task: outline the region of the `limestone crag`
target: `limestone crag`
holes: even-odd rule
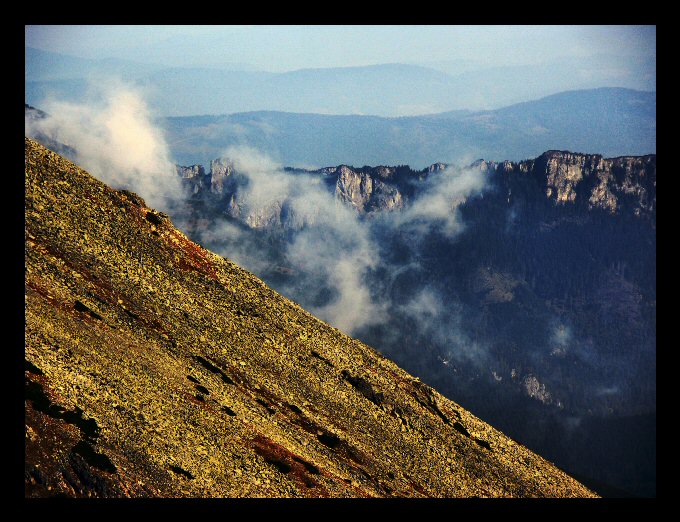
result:
[[[403,198],[397,187],[390,185],[383,181],[391,179],[395,170],[384,167],[376,167],[375,172],[357,172],[344,165],[338,168],[335,195],[336,199],[353,207],[360,213],[368,213],[378,211],[392,211],[403,207]]]
[[[210,176],[211,178],[210,189],[212,193],[221,194],[225,191],[225,181],[234,171],[234,167],[232,163],[226,160],[217,158],[211,162]]]
[[[477,169],[480,171],[485,173],[490,172],[494,172],[497,168],[497,164],[492,161],[487,161],[480,159],[473,162],[469,167],[473,169]]]
[[[200,179],[205,177],[205,171],[202,165],[195,165],[186,167],[182,166],[177,166],[177,171],[182,179]]]
[[[177,173],[182,179],[187,187],[189,187],[190,193],[195,195],[203,191],[206,185],[206,179],[205,171],[202,165],[182,166],[177,165],[176,167]]]
[[[564,151],[548,151],[535,159],[517,163],[505,162],[498,167],[497,171],[507,176],[523,173],[531,174],[543,183],[543,190],[546,197],[557,205],[574,204],[603,209],[613,213],[618,211],[629,212],[637,216],[653,214],[656,209],[656,155],[651,155],[635,157],[629,156],[606,159],[596,154],[581,154]]]
[[[282,200],[275,200],[265,205],[256,207],[248,208],[244,215],[243,221],[251,228],[261,230],[295,230],[301,228],[303,224],[302,220],[299,220],[297,214],[291,209],[289,200],[287,198]]]
[[[624,212],[639,216],[653,216],[656,206],[656,155],[606,159],[596,154],[583,154],[564,151],[548,151],[536,158],[519,162],[504,161],[500,163],[479,159],[467,168],[478,170],[486,177],[489,186],[496,184],[507,193],[507,200],[511,202],[513,190],[531,190],[531,199],[537,201],[543,199],[559,206],[571,204],[593,209],[602,209],[611,213]],[[407,207],[425,186],[426,180],[431,176],[441,175],[449,166],[443,163],[435,163],[420,171],[415,171],[406,166],[355,167],[343,165],[312,170],[285,168],[286,172],[308,176],[321,176],[327,188],[337,201],[352,208],[361,216],[371,216],[377,213],[399,211]],[[206,174],[202,166],[178,167],[178,172],[196,199],[211,201],[210,211],[224,214],[239,220],[251,228],[273,231],[294,230],[313,222],[314,215],[297,216],[285,199],[285,194],[261,207],[248,206],[242,192],[247,183],[247,176],[240,176],[228,159],[216,159],[211,162],[211,170]]]
[[[546,196],[549,198],[554,195],[555,201],[559,203],[574,202],[576,195],[574,188],[583,178],[583,173],[585,161],[585,157],[568,154],[557,157],[551,157],[547,159]]]
[[[526,394],[531,397],[545,404],[552,404],[553,400],[550,392],[546,388],[545,384],[539,382],[537,378],[533,375],[528,375],[523,379],[522,385]]]
[[[342,201],[353,205],[358,211],[363,212],[373,192],[373,178],[364,173],[357,173],[343,165],[338,170],[338,178],[335,191],[336,197]]]
[[[447,165],[443,163],[439,162],[438,163],[434,163],[428,167],[426,169],[428,173],[438,172],[446,169]]]

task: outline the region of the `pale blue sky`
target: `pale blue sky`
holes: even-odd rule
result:
[[[549,62],[556,59],[607,55],[656,60],[656,26],[26,26],[26,46],[87,58],[118,58],[174,66],[222,66],[230,64],[247,64],[262,70],[282,71],[313,67],[335,67],[367,65],[381,63],[408,63],[428,65],[437,62],[459,62],[460,66],[477,66],[488,67]]]

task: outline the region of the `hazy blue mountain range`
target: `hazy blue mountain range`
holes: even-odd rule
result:
[[[499,99],[500,104],[488,106],[468,104],[467,108],[497,108],[501,106],[528,100],[567,90],[587,89],[605,86],[614,86],[642,90],[656,90],[656,65],[648,59],[631,57],[624,58],[605,55],[595,55],[587,58],[565,57],[555,61],[545,63],[484,68],[458,63],[440,63],[422,64],[452,75],[461,86],[467,86],[471,93],[476,91],[480,103],[486,100]]]
[[[47,85],[56,81],[57,89],[62,92],[58,86],[62,80],[81,80],[78,84],[86,84],[82,80],[88,77],[117,74],[123,79],[132,79],[144,76],[163,67],[158,65],[111,58],[97,60],[81,58],[64,54],[25,47],[25,79],[28,84],[43,82]]]
[[[372,116],[348,116],[275,112],[252,112],[227,115],[168,118],[163,122],[171,149],[178,163],[187,165],[205,162],[220,155],[229,145],[247,145],[264,151],[283,165],[318,167],[341,163],[357,165],[407,164],[415,168],[422,168],[434,162],[467,164],[479,158],[517,161],[535,156],[548,149],[566,149],[584,152],[597,152],[606,156],[641,155],[656,152],[656,93],[616,88],[565,92],[491,111],[452,111],[435,115],[395,118]]]
[[[40,108],[48,96],[74,100],[82,99],[89,78],[101,79],[106,75],[120,77],[141,87],[149,94],[149,103],[160,114],[166,116],[185,116],[199,114],[222,114],[263,110],[333,114],[369,114],[383,116],[408,116],[464,109],[492,109],[568,90],[613,86],[641,90],[655,90],[655,65],[634,58],[613,60],[605,55],[581,59],[565,58],[550,63],[489,68],[478,65],[451,63],[434,63],[432,68],[414,64],[380,64],[358,67],[304,69],[279,73],[258,71],[244,63],[216,68],[194,67],[169,67],[117,59],[88,60],[26,47],[26,103]]]

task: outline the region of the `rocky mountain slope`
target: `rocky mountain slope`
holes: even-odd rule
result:
[[[113,190],[60,156],[26,138],[26,303],[25,339],[26,427],[25,496],[380,496],[594,496],[590,491],[548,462],[475,417],[364,344],[323,323],[243,269],[190,241],[166,216],[151,209],[134,193]]]

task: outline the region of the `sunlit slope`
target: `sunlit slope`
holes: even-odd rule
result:
[[[26,138],[26,348],[26,496],[112,496],[594,496],[589,490],[538,456],[508,438],[425,385],[370,348],[322,322],[272,290],[247,271],[189,241],[166,216],[146,207],[142,199],[132,193],[112,190],[70,162]]]

